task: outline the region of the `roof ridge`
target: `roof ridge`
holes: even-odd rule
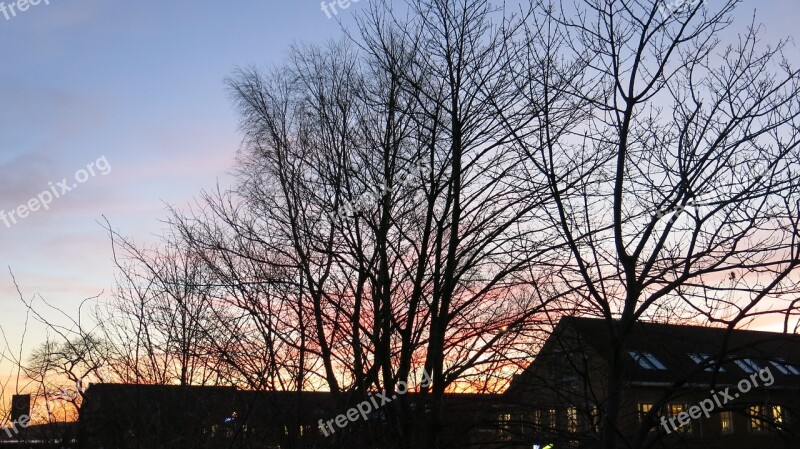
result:
[[[697,323],[687,324],[668,323],[653,321],[643,321],[639,320],[633,325],[646,326],[654,326],[676,328],[695,328],[702,329],[706,331],[728,331],[728,327],[718,327],[711,325],[695,324]],[[800,337],[800,334],[789,333],[761,330],[734,328],[732,332],[739,333],[749,333],[765,335],[778,335],[786,337]],[[569,320],[600,323],[605,322],[605,318],[588,317],[578,316],[567,316],[561,318],[560,322],[564,320]]]

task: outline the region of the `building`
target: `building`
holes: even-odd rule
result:
[[[397,447],[385,429],[401,405],[408,406],[413,419],[407,431],[409,435],[423,437],[424,429],[414,423],[425,423],[424,415],[429,412],[425,397],[411,392],[382,405],[366,413],[367,419],[357,416],[343,428],[323,427],[325,422],[347,414],[359,404],[342,394],[338,397],[326,392],[266,392],[244,391],[229,387],[182,386],[172,385],[93,384],[87,391],[80,413],[77,447],[87,449],[197,449],[261,448],[278,449],[303,448],[382,448]],[[498,448],[499,432],[495,418],[504,413],[500,395],[468,394],[450,394],[446,396],[442,438],[447,447],[475,447]],[[412,447],[420,447],[420,442],[414,442]]]
[[[637,323],[621,361],[623,379],[618,430],[624,447],[643,448],[799,448],[800,441],[800,337],[776,333],[649,323]],[[518,430],[513,438],[523,447],[599,447],[600,412],[607,394],[610,351],[608,324],[605,320],[569,317],[561,320],[531,365],[513,381],[503,400],[518,407],[511,418],[512,426]]]

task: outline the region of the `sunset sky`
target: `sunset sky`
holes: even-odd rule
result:
[[[107,174],[97,173],[50,204],[48,210],[38,210],[8,227],[0,220],[0,256],[4,265],[0,283],[1,325],[12,348],[20,343],[26,312],[18,298],[8,269],[13,272],[26,299],[37,295],[74,316],[82,299],[93,296],[108,297],[114,278],[109,239],[100,223],[104,214],[115,230],[145,244],[164,227],[158,222],[166,216],[165,203],[183,207],[202,189],[230,185],[235,153],[240,141],[236,117],[223,80],[239,66],[280,64],[290,45],[296,42],[321,42],[341,35],[338,21],[328,18],[317,1],[250,0],[225,2],[203,0],[168,2],[145,1],[49,0],[7,19],[0,13],[0,99],[0,211],[10,212],[66,178],[73,185],[75,173],[104,156],[111,169]],[[755,7],[769,41],[795,33],[800,16],[797,0],[745,0],[738,12],[734,31],[747,23]],[[44,340],[43,327],[32,325],[25,338],[26,350]],[[347,24],[370,0],[361,0],[335,16]]]

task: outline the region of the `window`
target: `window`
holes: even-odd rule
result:
[[[677,415],[685,410],[685,406],[682,404],[670,404],[669,408],[670,410],[670,416],[677,416]]]
[[[713,372],[715,369],[715,358],[707,354],[688,354],[691,359],[698,365],[710,365],[704,369],[707,372]],[[725,372],[724,368],[720,367],[718,372]]]
[[[510,429],[510,425],[512,418],[511,414],[499,414],[497,420],[499,425],[499,429],[501,433],[507,433]]]
[[[650,370],[666,370],[666,366],[662,363],[654,356],[651,353],[638,351],[629,351],[629,354],[642,368]]]
[[[800,375],[800,371],[794,366],[787,363],[781,359],[777,361],[770,361],[770,363],[779,370],[782,374],[787,375]]]
[[[728,434],[733,432],[733,417],[731,411],[722,411],[719,415],[720,417],[721,433]]]
[[[598,407],[592,407],[591,414],[591,421],[592,429],[595,433],[600,431],[600,413]]]
[[[772,407],[772,416],[774,424],[778,427],[782,427],[785,421],[785,416],[784,411],[782,406],[777,405]]]
[[[536,430],[540,430],[542,425],[542,410],[538,409],[533,410],[533,422]]]
[[[572,433],[576,433],[578,430],[578,422],[577,409],[574,407],[567,408],[566,416],[567,420],[566,419],[567,428],[568,432]]]
[[[557,425],[557,411],[555,408],[551,408],[550,410],[549,408],[549,424],[548,424],[550,429],[556,429]]]
[[[640,423],[644,422],[644,420],[648,413],[652,410],[653,404],[647,403],[639,403],[638,406],[638,418]]]
[[[735,363],[744,371],[749,374],[755,373],[761,370],[758,364],[756,364],[753,360],[749,359],[742,359],[740,360],[735,360]]]
[[[686,404],[669,404],[669,412],[671,417],[676,417],[680,414],[687,411],[688,407]],[[691,433],[691,423],[681,425],[677,420],[675,422],[678,427],[679,432]]]
[[[755,406],[750,406],[748,410],[750,419],[750,430],[755,432],[759,432],[765,430],[766,426],[765,417],[766,419],[766,407],[759,405],[753,405]]]

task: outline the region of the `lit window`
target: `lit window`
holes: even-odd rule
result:
[[[650,370],[666,370],[666,366],[662,363],[654,356],[651,353],[638,351],[629,351],[629,355],[643,368]]]
[[[670,410],[670,416],[677,416],[677,415],[685,410],[685,406],[682,404],[670,404],[669,408]]]
[[[639,423],[643,422],[648,413],[652,410],[653,404],[647,403],[639,403],[638,406],[638,413]]]
[[[761,370],[758,364],[756,364],[753,360],[749,359],[742,359],[740,360],[735,360],[735,363],[745,372],[750,374],[755,373]]]
[[[536,408],[533,412],[533,419],[534,425],[537,430],[541,428],[542,424],[542,410]]]
[[[510,430],[510,425],[512,418],[513,417],[509,414],[499,414],[498,417],[499,427],[502,432],[506,432]]]
[[[687,411],[688,407],[686,404],[669,404],[669,412],[671,417],[676,417],[680,414]],[[681,432],[691,433],[691,423],[682,425],[676,422],[678,426],[678,431]]]
[[[591,411],[592,430],[596,432],[600,432],[600,413],[598,407],[593,407]]]
[[[765,430],[766,426],[765,420],[766,416],[766,407],[759,405],[749,406],[750,426],[750,430],[756,432]]]
[[[711,365],[704,369],[707,372],[713,372],[715,369],[715,359],[711,356],[707,354],[689,354],[689,356],[696,364],[701,365]],[[720,367],[718,372],[725,372],[724,368]]]
[[[572,433],[576,433],[578,429],[578,422],[577,409],[574,407],[568,407],[566,415],[567,419],[566,423],[568,432]]]
[[[720,412],[720,416],[721,432],[725,434],[733,432],[733,419],[731,411],[724,411]]]
[[[549,428],[554,430],[557,426],[557,410],[553,408],[549,410],[549,417],[548,415],[549,421]]]
[[[781,427],[784,423],[784,411],[782,406],[777,405],[772,407],[772,416],[774,424],[778,427]]]
[[[794,366],[789,364],[784,361],[779,359],[778,361],[770,361],[771,364],[779,370],[782,374],[787,375],[800,375],[800,371]]]

